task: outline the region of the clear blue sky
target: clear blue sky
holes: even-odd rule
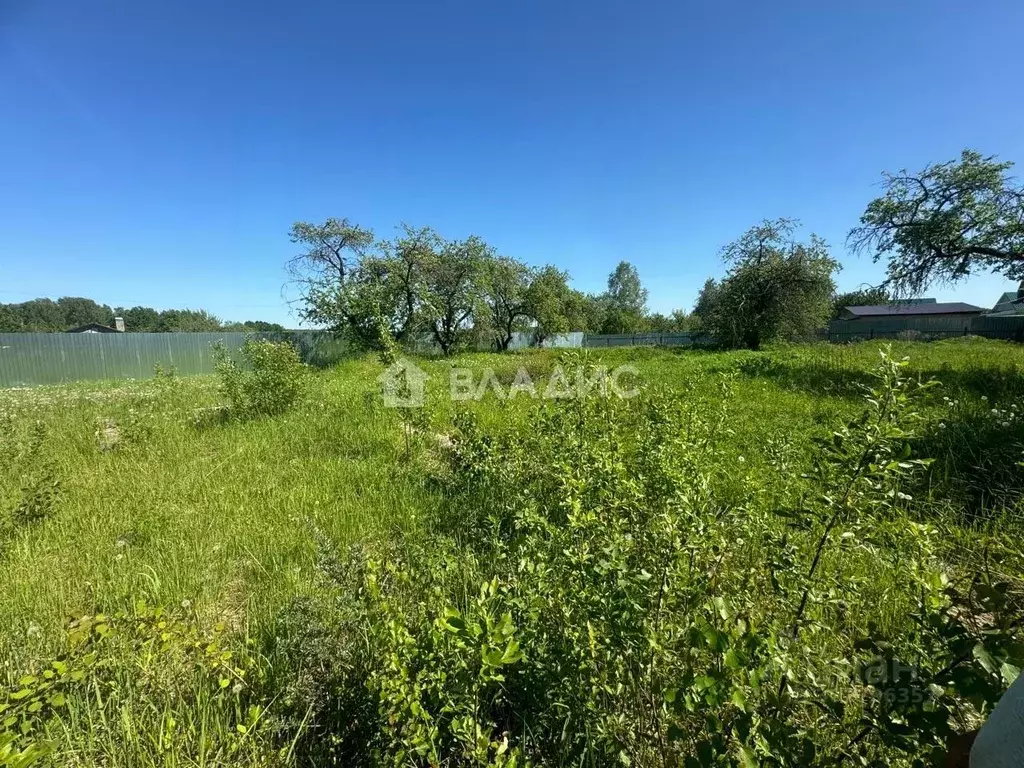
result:
[[[650,291],[651,309],[690,308],[705,277],[722,273],[717,250],[763,217],[793,216],[827,239],[844,265],[840,288],[879,280],[881,267],[845,254],[844,237],[877,189],[880,172],[954,158],[966,146],[1024,163],[1024,58],[1020,56],[1024,5],[1006,0],[858,0],[854,2],[664,2],[513,0],[506,2],[178,0],[0,0],[0,302],[79,294],[112,304],[206,308],[227,319],[259,318],[295,324],[281,298],[290,223],[344,215],[389,237],[398,221],[433,226],[449,238],[477,233],[508,255],[567,268],[577,288],[597,291],[620,258],[634,262]],[[990,305],[1009,284],[990,275],[933,295]]]

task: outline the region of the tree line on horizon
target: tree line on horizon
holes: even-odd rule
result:
[[[185,332],[276,332],[286,330],[281,324],[259,321],[225,322],[205,310],[179,309],[160,310],[142,306],[113,308],[84,297],[61,297],[56,300],[41,298],[19,303],[0,304],[0,333],[35,332],[62,332],[92,323],[113,327],[115,316],[124,319],[126,332],[157,332],[162,333]]]
[[[292,241],[306,248],[291,260],[288,269],[303,291],[300,313],[306,323],[329,329],[368,349],[379,346],[381,328],[398,343],[413,341],[417,335],[426,335],[445,355],[467,346],[507,350],[516,332],[531,332],[537,345],[560,333],[626,334],[704,331],[727,346],[758,346],[768,338],[805,336],[822,326],[844,306],[854,303],[884,303],[892,298],[886,289],[872,288],[837,295],[832,277],[840,265],[828,256],[826,243],[813,235],[808,243],[793,242],[794,220],[764,221],[722,252],[732,269],[722,281],[709,280],[702,289],[694,312],[651,313],[647,307],[648,294],[634,265],[622,260],[608,276],[606,291],[593,295],[569,287],[569,274],[552,265],[535,267],[501,254],[477,236],[449,242],[431,228],[402,225],[395,240],[378,241],[372,231],[344,219],[331,218],[323,223],[297,222],[290,231]]]
[[[447,240],[430,227],[401,226],[394,240],[378,240],[373,231],[343,218],[331,218],[322,223],[297,222],[290,231],[291,240],[305,248],[287,264],[290,273],[302,292],[300,315],[309,324],[328,329],[362,346],[377,347],[382,327],[400,344],[426,335],[445,355],[469,344],[507,350],[517,332],[531,331],[537,345],[558,334],[576,331],[595,333],[670,332],[688,330],[692,320],[681,309],[667,315],[647,311],[647,292],[634,265],[622,260],[608,276],[606,292],[592,295],[569,287],[569,274],[553,265],[534,267],[509,256],[502,255],[477,235],[461,240]]]
[[[846,240],[853,251],[888,263],[882,284],[839,295],[834,278],[841,267],[824,240],[813,234],[803,242],[793,237],[799,222],[790,218],[766,219],[720,250],[726,274],[705,282],[691,315],[679,309],[667,316],[647,311],[647,293],[633,264],[623,260],[609,276],[607,290],[595,296],[569,287],[569,274],[552,265],[535,267],[501,254],[476,235],[460,240],[446,240],[431,228],[402,225],[396,238],[379,242],[372,231],[342,218],[331,218],[321,224],[297,221],[290,233],[292,242],[305,247],[287,265],[302,292],[300,316],[308,323],[342,334],[367,347],[377,346],[382,330],[400,343],[425,333],[445,355],[472,342],[505,351],[516,331],[532,330],[536,344],[562,332],[621,333],[696,331],[708,334],[719,346],[758,348],[767,342],[805,338],[824,327],[844,306],[885,303],[917,295],[934,283],[954,284],[978,270],[992,271],[1014,280],[1024,279],[1024,189],[1008,172],[1012,164],[965,149],[958,160],[927,166],[921,173],[883,174],[884,194],[870,202]]]
[[[880,285],[838,295],[834,278],[841,266],[820,237],[796,240],[797,220],[785,218],[762,221],[720,251],[726,274],[705,282],[691,314],[679,308],[667,315],[648,311],[648,294],[634,265],[621,260],[608,277],[606,290],[593,295],[570,287],[568,273],[553,265],[533,266],[501,253],[476,235],[450,241],[429,227],[402,225],[393,240],[378,240],[373,231],[340,217],[320,223],[296,222],[289,234],[304,249],[287,263],[292,279],[301,289],[300,319],[368,347],[379,346],[381,329],[399,343],[427,336],[445,355],[469,345],[507,350],[516,332],[530,331],[536,344],[570,331],[604,334],[695,331],[707,334],[721,346],[758,348],[766,342],[805,338],[834,318],[843,306],[882,303],[918,295],[934,283],[954,284],[980,269],[1024,281],[1024,188],[1009,173],[1012,163],[965,149],[958,160],[931,165],[916,173],[883,174],[883,194],[870,202],[846,240],[853,251],[886,262],[886,276]],[[157,310],[147,307],[113,308],[79,296],[0,305],[0,332],[61,331],[90,323],[112,325],[115,316],[123,317],[128,332],[283,331],[283,325],[259,321],[225,322],[203,310]]]

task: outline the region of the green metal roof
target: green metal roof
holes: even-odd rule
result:
[[[1007,292],[1002,294],[989,314],[994,315],[1006,316],[1015,315],[1024,315],[1024,301],[1019,300],[1020,292]]]

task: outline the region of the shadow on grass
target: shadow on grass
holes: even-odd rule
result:
[[[732,369],[745,377],[768,379],[781,388],[817,394],[823,394],[837,397],[856,398],[862,397],[866,388],[870,388],[877,380],[866,369],[849,365],[840,357],[823,356],[819,358],[793,359],[781,358],[770,353],[762,353],[737,359]]]
[[[953,501],[952,507],[961,511],[961,524],[970,524],[990,519],[1008,511],[1020,510],[1024,498],[1024,417],[1007,407],[987,408],[988,403],[956,403],[949,406],[948,416],[932,420],[912,443],[914,455],[934,460],[914,491],[916,497],[924,499],[932,498]]]
[[[771,353],[752,353],[746,356],[734,358],[731,368],[743,376],[773,380],[781,388],[844,397],[859,397],[877,381],[861,359],[846,359],[842,354],[805,357],[778,356]],[[993,399],[1004,399],[1024,396],[1024,375],[1014,366],[987,365],[983,367],[955,368],[947,364],[918,367],[911,361],[910,374],[923,381],[934,379],[941,383],[941,394],[952,396],[971,395],[977,397],[986,396]]]

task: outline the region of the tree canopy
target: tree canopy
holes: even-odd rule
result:
[[[127,332],[193,332],[242,331],[269,332],[286,330],[280,324],[258,321],[224,322],[205,310],[173,309],[159,311],[149,307],[112,307],[84,297],[61,297],[55,301],[48,298],[41,298],[14,304],[0,304],[0,332],[62,332],[76,327],[93,323],[113,327],[115,317],[122,317]]]
[[[500,256],[485,260],[482,269],[483,297],[487,310],[486,324],[490,328],[496,348],[501,351],[507,350],[517,330],[523,330],[528,327],[530,309],[528,292],[535,272],[523,263],[510,257]]]
[[[930,165],[915,174],[902,170],[894,174],[884,173],[884,194],[869,203],[856,228],[849,234],[849,243],[855,251],[871,253],[876,262],[883,259],[887,260],[887,286],[901,296],[917,295],[933,283],[954,283],[979,270],[996,272],[1012,280],[1024,280],[1024,188],[1008,173],[1013,163],[999,161],[993,156],[986,157],[973,150],[964,150],[959,160]]]
[[[577,310],[579,298],[584,295],[573,291],[568,284],[568,274],[550,265],[534,272],[526,292],[526,316],[533,321],[535,334],[534,343],[540,345],[554,335],[585,328],[586,318]]]
[[[853,306],[868,306],[888,304],[895,299],[885,287],[874,287],[868,286],[852,291],[836,294],[833,299],[833,307],[832,318],[838,317],[844,307]]]
[[[321,224],[298,222],[291,229],[291,239],[304,247],[287,265],[293,279],[302,288],[302,319],[370,347],[378,345],[382,326],[398,341],[411,340],[414,333],[428,338],[446,355],[471,341],[487,341],[497,350],[508,349],[517,331],[533,331],[533,343],[540,344],[556,334],[570,331],[638,333],[652,328],[677,330],[687,323],[686,314],[647,316],[647,294],[635,267],[623,260],[609,276],[607,292],[597,296],[570,289],[568,274],[552,266],[532,267],[511,256],[503,255],[479,237],[471,236],[461,240],[447,240],[429,227],[418,228],[403,224],[394,240],[374,242],[373,232],[343,219],[329,219]]]
[[[434,342],[446,356],[465,344],[473,329],[473,317],[481,318],[484,305],[484,278],[486,266],[496,258],[492,249],[479,237],[471,236],[465,240],[445,242],[439,250],[430,254],[424,266],[424,278],[420,295],[423,315]],[[486,326],[486,318],[480,325]]]
[[[721,282],[709,279],[701,290],[695,310],[703,329],[725,346],[744,346],[754,349],[769,341],[795,339],[808,334],[823,326],[830,316],[835,288],[833,274],[841,267],[830,255],[826,243],[813,233],[807,242],[794,241],[792,237],[797,225],[795,220],[782,218],[774,220],[765,220],[722,249],[722,259],[730,267]]]
[[[642,332],[647,330],[645,321],[648,292],[643,286],[636,267],[628,262],[622,260],[608,276],[607,291],[600,298],[603,317],[600,329],[600,333],[617,334]]]

